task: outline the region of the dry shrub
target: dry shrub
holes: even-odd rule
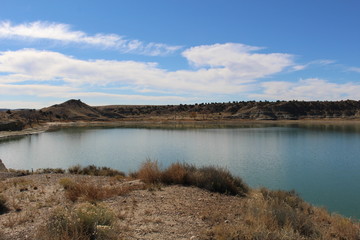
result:
[[[5,213],[9,211],[9,207],[8,209],[6,198],[2,195],[0,193],[0,215]]]
[[[65,170],[60,168],[43,168],[45,169],[40,168],[42,169],[38,169],[34,172],[37,174],[61,174],[65,173]]]
[[[93,202],[93,203],[99,201],[113,197],[123,195],[128,193],[131,191],[140,188],[137,186],[103,186],[98,184],[90,183],[83,181],[77,182],[73,182],[72,180],[64,178],[66,179],[61,179],[59,183],[63,186],[65,190],[65,194],[66,198],[73,202],[75,202],[79,200]]]
[[[263,188],[261,192],[264,198],[267,203],[269,211],[269,217],[273,219],[277,229],[282,229],[286,226],[288,226],[296,232],[305,237],[311,237],[315,238],[321,236],[320,232],[316,226],[311,216],[313,213],[313,207],[308,204],[301,199],[298,194],[293,191],[283,191],[279,190],[275,191],[271,191]]]
[[[241,178],[232,176],[232,174],[227,170],[223,168],[210,166],[211,167],[196,168],[195,166],[182,163],[174,163],[163,171],[160,170],[157,161],[148,160],[143,163],[138,172],[132,174],[146,183],[155,184],[153,183],[175,184],[179,184],[189,186],[194,186],[214,192],[217,192],[232,195],[245,196],[249,189],[247,185],[243,182]]]
[[[166,170],[162,172],[161,179],[162,182],[166,184],[174,184],[189,185],[188,176],[189,178],[189,172],[190,167],[188,165],[179,163],[175,163],[171,165],[166,169]]]
[[[86,167],[81,167],[80,165],[77,165],[70,167],[68,170],[69,173],[74,174],[88,175],[95,176],[125,176],[125,173],[108,167],[98,167],[94,165],[90,165]]]
[[[161,180],[161,172],[157,161],[152,161],[148,159],[142,164],[140,168],[136,174],[137,178],[141,179],[144,182],[150,184],[159,183]]]
[[[190,178],[191,184],[200,188],[206,189],[213,192],[224,193],[224,194],[244,196],[248,193],[249,187],[243,182],[241,178],[232,176],[232,174],[227,170],[223,168],[211,166],[209,167],[204,167],[199,169],[195,169],[191,174],[192,174]]]
[[[95,239],[99,240],[101,239],[105,240],[118,239],[118,231],[115,226],[115,215],[111,211],[101,204],[94,205],[89,203],[84,203],[70,209],[62,208],[58,208],[54,210],[46,222],[47,224],[38,230],[37,239],[43,240],[47,239],[62,240],[68,240],[72,239],[81,240],[91,240]]]
[[[355,221],[351,219],[345,218],[339,215],[335,214],[332,217],[332,224],[333,228],[331,232],[331,236],[336,237],[343,240],[348,240],[353,239],[360,240],[360,223]]]

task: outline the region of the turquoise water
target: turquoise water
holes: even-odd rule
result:
[[[262,126],[244,126],[236,128],[204,128],[179,129],[123,128],[79,128],[67,129],[8,140],[0,140],[0,157],[8,168],[22,169],[53,168],[67,168],[76,164],[86,165],[93,164],[100,166],[107,166],[127,172],[137,169],[141,162],[148,158],[159,161],[163,168],[176,161],[191,163],[198,165],[216,165],[226,167],[234,174],[240,176],[252,187],[259,187],[263,186],[273,189],[295,190],[306,200],[318,206],[323,206],[332,211],[360,219],[360,130],[358,125],[335,126],[289,125],[285,126],[269,125]]]

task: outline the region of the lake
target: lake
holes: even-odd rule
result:
[[[228,168],[232,173],[241,177],[252,187],[259,187],[264,186],[272,189],[295,190],[306,200],[315,205],[324,206],[329,210],[360,219],[360,125],[351,124],[341,125],[300,125],[296,124],[288,125],[264,124],[264,125],[217,126],[197,128],[176,127],[158,128],[133,127],[121,128],[70,128],[23,137],[0,140],[0,157],[8,168],[20,169],[55,168],[66,168],[78,164],[85,166],[91,164],[110,167],[127,172],[137,169],[141,163],[147,159],[158,160],[163,168],[170,164],[177,161],[191,163],[198,166],[215,165]]]

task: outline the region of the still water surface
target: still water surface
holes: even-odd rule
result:
[[[164,168],[175,161],[191,163],[201,166],[206,165],[216,165],[226,167],[234,174],[240,176],[252,187],[259,187],[263,186],[273,189],[295,190],[306,200],[316,205],[324,206],[329,210],[360,219],[360,132],[359,125],[335,126],[287,125],[283,126],[273,125],[256,126],[244,126],[235,128],[175,129],[129,128],[73,128],[13,139],[0,141],[0,157],[7,167],[17,169],[58,168],[67,168],[76,164],[84,165],[94,164],[100,166],[109,166],[126,172],[136,170],[141,163],[148,158],[159,161]]]

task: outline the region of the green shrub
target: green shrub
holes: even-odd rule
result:
[[[9,211],[9,208],[7,206],[6,200],[4,196],[0,194],[0,215],[5,213]]]
[[[41,239],[52,239],[56,240],[71,239],[91,240],[96,239],[117,239],[117,230],[114,226],[115,220],[114,214],[108,209],[102,205],[93,205],[89,203],[83,203],[72,209],[60,208],[54,210],[47,221],[47,225],[39,229],[38,238]]]

